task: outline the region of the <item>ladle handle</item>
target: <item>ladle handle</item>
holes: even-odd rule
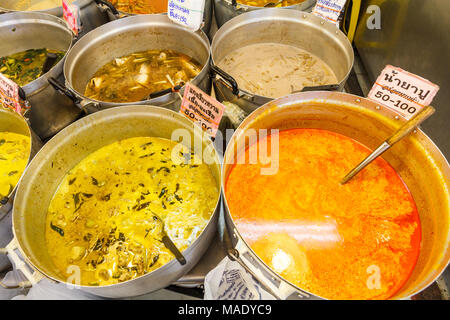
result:
[[[179,91],[182,87],[181,85],[177,85],[177,86],[154,92],[152,92],[149,96],[150,99],[156,98],[164,95],[170,93]]]
[[[359,173],[363,169],[392,146],[403,138],[434,113],[435,109],[431,106],[426,106],[417,113],[414,117],[409,120],[402,126],[389,138],[385,141],[374,151],[353,169],[340,181],[342,185],[346,183]]]
[[[96,3],[102,5],[104,5],[110,9],[113,15],[114,14],[115,16],[119,16],[120,14],[116,8],[115,8],[113,4],[112,5],[109,1],[103,0],[95,0]]]
[[[162,237],[162,241],[165,246],[173,253],[181,265],[185,265],[186,264],[186,260],[185,258],[172,241],[167,235],[165,235]]]
[[[407,122],[396,132],[389,138],[389,139],[385,141],[391,146],[398,142],[408,134],[415,128],[432,115],[435,111],[435,109],[431,106],[426,106],[421,110],[412,118]]]

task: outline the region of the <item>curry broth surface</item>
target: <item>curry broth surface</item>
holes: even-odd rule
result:
[[[31,49],[0,58],[0,73],[4,74],[8,78],[14,81],[20,86],[24,86],[40,77],[42,74],[43,68],[48,54],[52,54],[56,55],[56,59],[52,67],[58,63],[64,56],[66,52],[59,50],[54,50],[44,48],[40,49]]]
[[[230,211],[239,231],[258,256],[276,272],[292,283],[310,292],[329,299],[386,299],[395,294],[408,279],[418,258],[421,238],[419,216],[413,199],[406,186],[396,172],[386,161],[379,157],[348,183],[342,186],[338,181],[371,152],[368,148],[349,138],[329,131],[316,129],[294,129],[279,132],[279,171],[274,175],[260,175],[262,165],[236,164],[227,178],[225,190]],[[247,148],[246,156],[257,148],[257,143]],[[268,136],[267,146],[271,143],[272,136]]]
[[[0,201],[5,197],[7,197],[12,191],[18,182],[27,165],[30,154],[30,137],[20,134],[8,132],[0,132]]]
[[[157,215],[165,222],[165,230],[180,251],[185,250],[200,234],[208,222],[215,207],[219,194],[214,177],[206,164],[194,164],[196,155],[187,151],[184,155],[185,162],[177,164],[172,161],[171,154],[176,142],[164,139],[151,137],[138,137],[119,141],[100,149],[86,157],[66,175],[56,192],[48,209],[46,233],[47,246],[54,263],[63,275],[69,276],[68,267],[75,264],[81,270],[81,285],[104,285],[113,284],[135,278],[158,268],[170,261],[175,256],[162,244],[162,225]]]
[[[278,3],[278,0],[238,0],[237,2],[245,5],[259,7],[263,7],[268,4],[270,3],[274,3],[274,4]],[[306,0],[285,0],[275,6],[278,7],[284,7],[299,4],[305,1]]]
[[[102,66],[93,76],[85,88],[85,95],[90,98],[100,101],[123,103],[140,101],[149,99],[149,94],[170,88],[172,87],[168,77],[173,81],[175,85],[183,85],[194,78],[200,73],[202,66],[194,59],[188,56],[173,50],[149,50],[138,52],[115,59]]]

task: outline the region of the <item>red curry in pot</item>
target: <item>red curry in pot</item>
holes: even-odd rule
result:
[[[383,158],[378,158],[348,183],[342,186],[338,181],[372,151],[350,138],[330,131],[318,129],[292,129],[281,131],[277,134],[279,145],[279,168],[277,173],[272,175],[261,175],[260,169],[270,165],[262,164],[235,164],[227,178],[225,189],[227,202],[232,216],[243,238],[266,264],[287,280],[299,287],[312,293],[328,299],[386,299],[392,297],[408,279],[416,263],[419,253],[421,238],[419,215],[413,198],[404,182],[392,167]],[[254,152],[263,139],[251,145],[241,157],[246,156],[249,160],[249,153]],[[276,135],[268,135],[264,140],[269,146]]]

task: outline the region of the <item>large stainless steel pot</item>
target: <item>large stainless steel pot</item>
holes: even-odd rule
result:
[[[334,72],[338,80],[338,86],[332,89],[342,91],[353,66],[354,56],[351,44],[346,36],[334,25],[312,14],[298,11],[275,8],[270,8],[250,12],[237,16],[222,26],[215,35],[211,47],[211,56],[213,64],[217,65],[223,58],[233,51],[244,46],[257,43],[280,43],[295,46],[305,50],[315,55],[327,63]],[[214,87],[217,98],[221,101],[229,101],[235,103],[248,113],[273,99],[268,97],[263,97],[241,89],[233,78],[218,69],[219,75],[214,82]]]
[[[211,26],[212,22],[213,4],[213,0],[205,0],[204,16],[203,20],[204,24],[202,28],[202,29],[208,36]],[[135,14],[126,12],[115,9],[113,5],[108,1],[106,0],[101,1],[103,2],[106,7],[107,8],[110,19],[113,20],[118,19],[123,17],[137,15]],[[162,14],[166,14],[168,13],[164,13]]]
[[[174,23],[165,15],[135,15],[108,23],[92,31],[77,42],[67,55],[64,67],[64,73],[66,81],[66,86],[75,97],[79,105],[89,112],[93,112],[107,108],[124,105],[133,105],[137,103],[115,103],[93,100],[84,96],[86,85],[97,70],[115,58],[140,51],[155,49],[172,49],[190,56],[194,58],[203,65],[201,72],[191,82],[199,87],[207,93],[211,91],[211,84],[209,70],[210,47],[208,37],[201,31],[191,32],[181,26]],[[178,112],[181,102],[177,94],[173,92],[156,98],[139,102],[139,104],[162,106]],[[181,93],[185,92],[183,86]]]
[[[150,106],[128,106],[108,109],[85,117],[66,128],[54,137],[40,150],[27,169],[18,188],[13,210],[13,230],[15,238],[7,251],[14,257],[14,243],[16,243],[22,255],[34,269],[54,280],[64,282],[53,263],[47,249],[45,240],[46,214],[53,195],[66,173],[85,157],[102,147],[121,139],[143,136],[153,136],[172,139],[173,130],[184,129],[190,133],[191,141],[181,141],[194,147],[194,139],[202,139],[202,149],[213,150],[213,163],[209,165],[217,183],[217,187],[220,188],[220,162],[210,139],[202,137],[202,130],[194,130],[196,125],[181,114],[162,108]],[[81,290],[100,296],[117,298],[141,295],[165,287],[187,273],[198,261],[208,247],[215,234],[219,214],[220,196],[218,196],[216,207],[207,225],[198,238],[183,253],[187,263],[183,266],[175,259],[160,268],[141,277],[114,285],[96,287],[92,286],[80,286]]]
[[[97,5],[97,1],[93,0],[77,0],[72,3],[77,5],[80,9],[81,31],[80,29],[79,37],[109,21],[108,15],[106,11]],[[26,6],[32,5],[42,0],[0,0],[0,13],[4,12],[23,11]],[[61,5],[56,7],[37,11],[29,11],[32,12],[40,12],[50,14],[59,17],[63,17],[63,10]]]
[[[21,134],[29,137],[31,142],[30,146],[28,162],[29,162],[41,147],[42,143],[40,140],[29,127],[27,121],[21,116],[16,113],[4,108],[0,106],[0,132],[9,132]],[[15,187],[7,197],[0,200],[0,248],[5,246],[13,239],[12,230],[12,218],[11,213],[16,187]],[[5,256],[0,256],[0,272],[7,266],[9,266],[9,261]]]
[[[397,172],[407,185],[416,203],[421,220],[422,236],[421,251],[416,265],[408,281],[392,298],[397,299],[404,299],[416,294],[427,287],[444,271],[450,260],[450,195],[449,191],[450,169],[448,162],[433,142],[421,130],[417,129],[385,153],[383,156]],[[318,128],[333,131],[357,140],[373,150],[406,121],[391,110],[379,106],[370,100],[348,94],[333,92],[308,92],[290,95],[273,101],[261,107],[244,120],[230,142],[224,157],[224,164],[222,168],[222,190],[224,191],[226,179],[232,167],[233,156],[245,149],[245,136],[248,129],[261,129]],[[233,220],[224,195],[226,225],[235,249],[231,253],[275,295],[282,299],[317,299],[318,297],[297,287],[283,279],[270,269],[250,248],[243,239]]]
[[[73,41],[73,36],[71,32],[62,20],[52,15],[42,13],[24,12],[16,12],[0,15],[0,57],[31,49],[47,48],[68,51],[72,45]],[[71,100],[57,92],[47,81],[50,77],[63,79],[63,70],[64,58],[46,73],[37,79],[23,86],[26,98],[30,103],[32,107],[28,114],[32,128],[43,140],[55,134],[60,130],[78,118],[80,114],[80,110],[75,106]]]
[[[236,0],[214,0],[214,8],[216,21],[219,28],[225,23],[229,20],[243,13],[263,9],[263,7],[258,7],[245,5],[241,4]],[[317,0],[306,0],[298,4],[284,7],[282,8],[297,10],[307,12],[311,12]],[[275,3],[276,1],[272,1]]]

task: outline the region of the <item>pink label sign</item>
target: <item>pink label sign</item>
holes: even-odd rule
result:
[[[20,114],[22,114],[22,107],[20,102],[19,91],[19,87],[16,83],[9,79],[7,77],[0,73],[0,103],[5,107],[7,107],[15,111]]]
[[[73,4],[66,3],[68,2],[64,0],[62,0],[63,16],[65,20],[68,24],[70,29],[72,30],[75,35],[78,35],[80,28],[79,11],[79,7]]]
[[[190,83],[187,83],[181,105],[180,112],[193,121],[198,123],[201,127],[213,137],[215,137],[224,112],[225,106],[205,93],[200,89]]]
[[[383,70],[368,95],[368,98],[397,112],[407,119],[411,118],[425,106],[429,105],[438,91],[440,87],[425,79],[401,69],[388,64]]]

